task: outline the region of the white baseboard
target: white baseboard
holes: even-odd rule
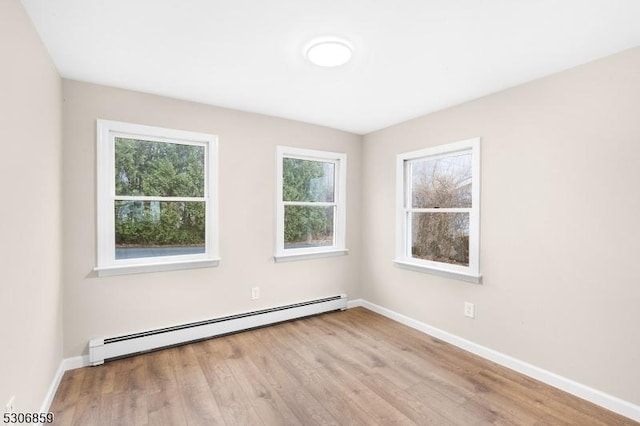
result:
[[[57,370],[53,380],[48,390],[44,400],[40,408],[40,413],[46,413],[48,412],[56,392],[60,383],[65,370],[63,368],[64,359],[59,366]]]
[[[62,360],[40,408],[40,413],[45,413],[49,412],[51,404],[52,403],[60,383],[65,372],[71,370],[87,366],[89,365],[89,357],[87,355],[64,359]]]
[[[64,366],[64,371],[67,371],[84,367],[89,366],[90,362],[89,355],[81,355],[83,356],[78,356],[70,358],[64,359],[62,363]]]
[[[356,307],[362,307],[364,302],[364,300],[362,299],[356,299],[352,300],[348,300],[347,305],[347,309],[350,309]]]
[[[363,307],[391,319],[477,355],[569,393],[636,421],[640,421],[640,406],[590,387],[528,363],[483,346],[442,330],[362,299],[356,299],[348,302],[348,308]]]

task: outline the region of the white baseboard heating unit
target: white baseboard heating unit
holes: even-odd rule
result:
[[[347,308],[347,298],[345,294],[331,297],[313,300],[277,307],[233,315],[137,333],[98,339],[92,339],[89,343],[89,350],[90,364],[94,366],[102,364],[106,360],[205,339],[308,316]]]

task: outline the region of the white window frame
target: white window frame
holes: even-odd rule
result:
[[[218,222],[218,141],[215,135],[107,120],[97,119],[97,265],[94,269],[100,277],[105,276],[219,266]],[[175,256],[163,256],[128,259],[115,259],[115,201],[128,198],[115,195],[115,137],[131,138],[157,142],[201,146],[205,148],[205,192],[203,197],[132,197],[137,200],[150,201],[201,201],[206,203],[205,212],[205,253]]]
[[[282,146],[277,146],[276,153],[276,228],[275,261],[278,262],[344,255],[348,253],[346,246],[346,192],[347,154]],[[334,202],[291,202],[283,201],[283,158],[293,158],[312,161],[327,162],[333,163],[335,172],[334,183]],[[286,205],[300,205],[335,206],[334,219],[333,242],[331,246],[312,247],[289,249],[284,249],[284,213]]]
[[[396,256],[394,263],[398,266],[416,271],[435,274],[474,283],[481,283],[482,278],[480,271],[480,137],[405,153],[398,154],[396,158]],[[408,164],[414,161],[460,154],[462,152],[470,152],[472,156],[472,208],[445,208],[431,209],[415,208],[411,207],[412,193],[412,181]],[[469,265],[465,266],[427,260],[412,257],[411,246],[412,241],[411,212],[456,212],[469,212]]]

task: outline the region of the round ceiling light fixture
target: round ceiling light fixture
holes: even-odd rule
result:
[[[312,63],[318,66],[325,67],[335,67],[346,64],[351,59],[353,52],[350,44],[344,40],[336,38],[325,38],[315,39],[308,44],[305,50],[306,58]]]

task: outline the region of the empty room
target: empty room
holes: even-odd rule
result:
[[[3,424],[114,425],[640,425],[640,91],[640,2],[633,0],[542,1],[412,0],[235,0],[0,0],[0,132],[3,149],[0,173],[5,195],[0,210],[0,409]]]

